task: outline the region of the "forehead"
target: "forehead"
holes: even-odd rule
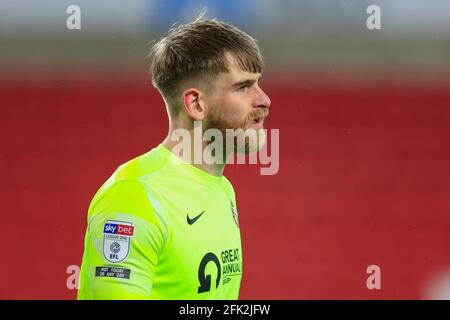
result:
[[[233,54],[229,53],[225,53],[225,58],[229,72],[225,73],[220,73],[218,77],[218,81],[224,82],[228,84],[232,84],[236,82],[247,80],[257,80],[261,77],[261,73],[254,73],[243,70],[236,59]]]

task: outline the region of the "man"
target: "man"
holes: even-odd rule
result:
[[[78,295],[78,299],[238,299],[242,273],[242,250],[234,190],[223,174],[225,163],[230,156],[239,152],[249,154],[260,148],[264,142],[263,122],[271,102],[259,85],[262,68],[262,58],[255,40],[247,34],[224,22],[199,18],[193,22],[175,27],[153,47],[151,68],[153,83],[164,99],[169,117],[169,134],[163,142],[149,152],[120,166],[99,190],[90,204]],[[257,139],[245,135],[245,147],[217,148],[210,156],[223,161],[196,161],[199,151],[194,142],[194,131],[199,128],[204,132],[214,130],[225,134],[228,129],[257,130]],[[183,137],[190,140],[180,152],[180,143],[175,137],[180,130],[189,133]],[[224,146],[234,143],[241,135],[224,140]],[[207,141],[201,141],[200,153],[207,148]]]

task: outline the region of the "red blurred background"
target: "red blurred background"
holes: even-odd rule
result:
[[[275,75],[266,74],[263,86],[273,101],[267,128],[280,128],[280,170],[276,176],[260,176],[258,165],[232,165],[225,172],[236,188],[244,254],[244,274],[241,293],[241,299],[393,299],[422,298],[430,276],[450,265],[449,234],[450,150],[448,140],[450,136],[450,81],[429,82],[401,81],[393,75],[380,83],[374,80],[362,82],[347,76],[329,80],[318,77]],[[0,82],[2,152],[0,157],[3,183],[1,188],[4,226],[1,236],[5,245],[0,270],[2,275],[0,299],[73,299],[77,291],[66,288],[67,266],[81,264],[87,208],[93,195],[119,164],[151,149],[166,136],[167,122],[163,103],[144,72],[103,75],[103,79],[91,73],[41,75],[37,72],[22,78],[11,75]],[[374,264],[381,267],[382,290],[368,290],[366,267]]]

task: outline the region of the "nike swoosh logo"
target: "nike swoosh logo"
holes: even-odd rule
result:
[[[205,211],[204,211],[192,219],[190,217],[189,219],[189,214],[187,214],[187,222],[190,226],[191,225],[196,222]]]

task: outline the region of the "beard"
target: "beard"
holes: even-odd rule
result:
[[[236,119],[236,115],[222,111],[222,108],[215,106],[210,111],[205,122],[204,130],[211,129],[218,129],[221,133],[223,138],[223,150],[229,150],[236,154],[241,154],[248,155],[260,151],[266,142],[266,132],[264,128],[256,129],[251,127],[251,126],[256,118],[264,119],[268,114],[268,108],[259,108],[248,113],[244,118]]]

